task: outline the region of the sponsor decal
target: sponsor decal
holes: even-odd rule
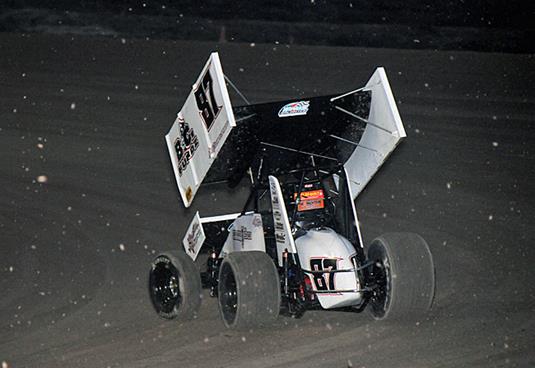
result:
[[[239,229],[234,229],[232,230],[232,234],[234,242],[234,244],[238,243],[242,250],[245,249],[245,242],[247,241],[251,241],[253,237],[252,236],[252,231],[249,231],[247,227],[241,225]]]
[[[170,263],[170,260],[165,256],[158,256],[153,262],[151,266],[151,269],[154,271],[159,263],[165,263],[166,267],[168,267]]]
[[[283,221],[281,212],[276,208],[274,208],[278,206],[278,202],[272,204],[273,208],[273,213],[275,229],[279,231],[284,231]]]
[[[191,202],[193,196],[193,192],[191,186],[188,186],[185,193],[187,201],[190,202]]]
[[[245,226],[241,226],[240,229],[233,229],[232,231],[233,235],[233,239],[237,241],[243,242],[247,240],[252,240],[252,232],[248,230]]]
[[[318,189],[316,190],[304,191],[300,193],[300,199],[298,203],[298,211],[305,211],[324,208],[324,194],[322,189]],[[297,197],[297,193],[294,193],[294,201]]]
[[[254,227],[261,227],[262,225],[262,220],[261,215],[255,215],[253,218],[253,219],[252,223]]]
[[[200,227],[198,223],[194,223],[192,227],[192,229],[191,233],[188,233],[187,238],[187,249],[189,253],[195,254],[195,248],[199,239],[201,235]]]
[[[178,160],[178,166],[179,176],[182,176],[183,172],[187,167],[194,154],[199,146],[199,140],[193,129],[189,126],[182,117],[179,117],[179,135],[175,141],[174,144]]]
[[[226,131],[228,127],[228,121],[229,120],[225,121],[224,125],[215,141],[213,142],[212,146],[208,148],[208,155],[211,157],[215,156],[216,151],[217,153],[217,148]]]
[[[306,115],[309,109],[309,107],[310,101],[300,101],[298,102],[294,102],[287,104],[280,109],[278,113],[278,116],[282,118],[282,117],[286,117]]]
[[[270,186],[272,205],[272,210],[274,222],[275,234],[275,238],[277,245],[285,247],[286,245],[286,235],[284,226],[283,221],[283,216],[281,210],[281,203],[279,203],[277,192],[277,187],[274,181],[270,181]]]

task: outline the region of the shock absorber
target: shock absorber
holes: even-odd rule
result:
[[[288,252],[288,251],[289,250],[285,249],[282,254],[283,258],[284,281],[284,294],[286,298],[289,298],[289,284],[288,280],[289,274]]]
[[[285,249],[282,254],[283,265],[282,269],[283,275],[283,284],[282,288],[283,300],[283,313],[294,318],[300,318],[304,313],[306,309],[306,301],[305,290],[301,282],[300,271],[294,260],[290,258],[291,256],[287,249]]]
[[[220,264],[220,260],[218,259],[216,251],[213,248],[207,262],[208,280],[210,287],[210,296],[214,297],[217,296],[218,276],[219,268]]]

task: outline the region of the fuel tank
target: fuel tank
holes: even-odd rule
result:
[[[348,270],[349,272],[324,273],[316,274],[305,274],[310,278],[314,290],[320,292],[316,294],[322,308],[326,309],[361,305],[363,297],[362,293],[351,290],[360,290],[360,282],[352,260],[356,255],[355,248],[348,240],[330,228],[325,227],[309,230],[303,235],[297,238],[295,242],[301,267],[307,271],[321,271]]]

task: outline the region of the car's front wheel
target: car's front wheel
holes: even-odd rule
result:
[[[176,251],[168,251],[157,256],[152,263],[149,275],[149,292],[152,304],[159,316],[168,319],[190,319],[194,317],[198,311],[201,301],[201,283],[200,274],[193,261],[189,256],[182,252]]]

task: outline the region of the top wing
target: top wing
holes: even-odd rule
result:
[[[358,142],[366,127],[365,123],[344,112],[352,111],[367,119],[369,111],[371,94],[365,91],[338,99],[336,105],[330,101],[339,95],[324,96],[235,107],[234,112],[237,124],[220,154],[220,158],[214,164],[206,180],[213,181],[227,180],[232,184],[237,183],[249,167],[258,166],[258,157],[263,155],[262,166],[265,173],[277,176],[279,172],[285,172],[310,164],[310,154],[315,157],[314,163],[323,166],[338,165],[348,159],[355,146],[346,142]],[[337,107],[342,107],[343,111]],[[341,141],[342,136],[345,141]]]
[[[214,163],[207,180],[212,181],[226,180],[232,184],[236,184],[249,167],[261,166],[268,175],[276,175],[280,172],[287,172],[300,167],[315,165],[325,167],[343,165],[347,173],[353,200],[357,197],[398,144],[406,135],[384,68],[378,68],[364,87],[342,94],[243,106],[233,108],[237,125],[220,153],[220,159]],[[260,153],[262,157],[261,165],[257,160]]]
[[[344,166],[348,176],[353,199],[358,196],[397,145],[406,135],[384,68],[378,68],[364,87],[342,94],[233,107],[231,105],[218,55],[214,53],[210,57],[166,138],[178,185],[185,206],[189,207],[195,194],[202,182],[226,181],[233,185],[237,184],[250,167],[262,173],[264,181],[268,182],[268,176],[306,166],[337,167]]]

